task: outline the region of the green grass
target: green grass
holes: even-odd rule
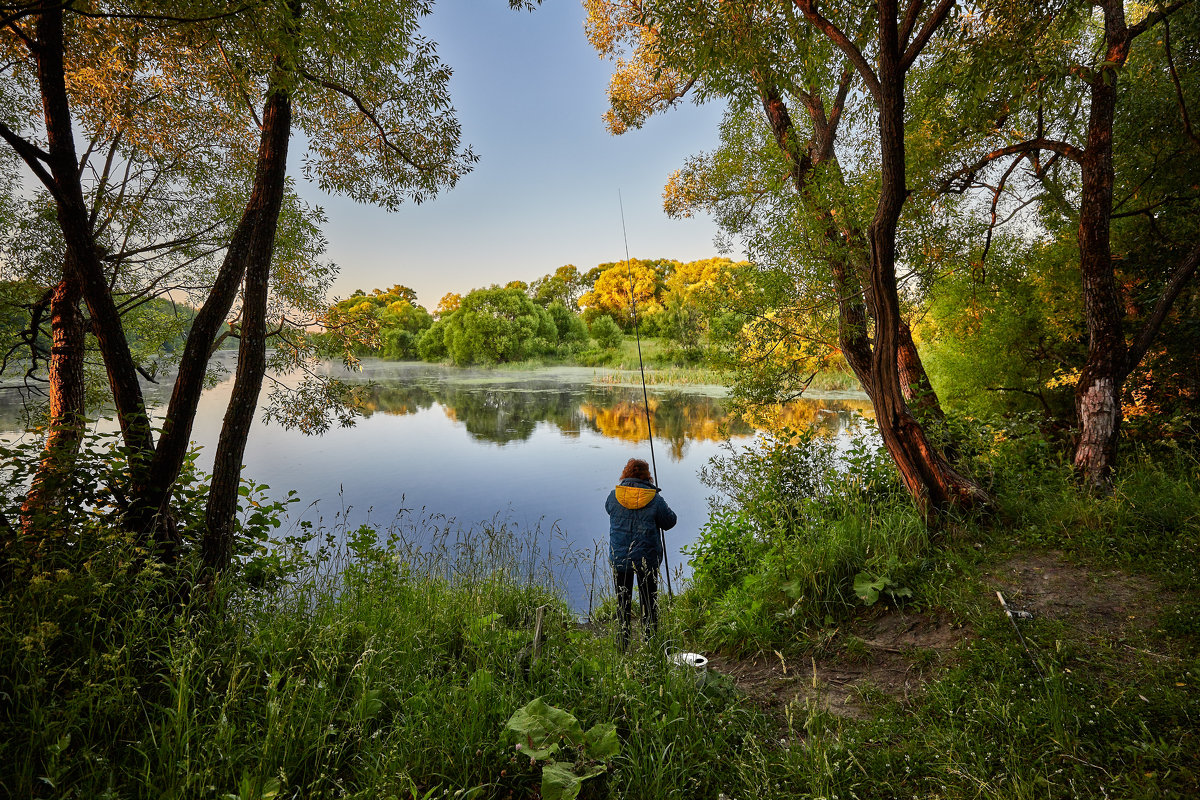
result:
[[[1200,481],[1194,457],[1178,451],[1130,453],[1109,497],[1080,491],[1056,455],[1033,440],[994,435],[965,449],[977,472],[984,464],[1001,507],[992,518],[962,519],[931,535],[920,525],[886,465],[864,447],[849,454],[852,480],[824,468],[832,456],[812,440],[789,449],[746,451],[709,476],[731,493],[696,549],[696,575],[687,593],[665,607],[660,640],[617,651],[604,598],[595,627],[581,627],[561,599],[556,576],[583,565],[546,563],[538,532],[517,532],[499,523],[464,532],[405,518],[388,530],[322,531],[280,542],[213,589],[187,587],[190,574],[147,564],[99,523],[48,548],[0,594],[0,798],[335,798],[538,797],[542,770],[503,738],[508,717],[537,697],[576,716],[583,727],[614,723],[621,747],[604,774],[584,783],[583,798],[1187,798],[1200,792],[1200,603]],[[913,671],[932,678],[902,701],[866,684],[856,694],[870,718],[846,720],[802,699],[769,714],[714,672],[703,686],[663,658],[665,643],[731,652],[780,649],[790,664],[829,654],[828,643],[864,615],[895,604],[963,627],[963,642],[952,654],[912,653]],[[1097,575],[1113,570],[1157,594],[1119,638],[1052,615],[1022,622],[1023,643],[997,606],[988,575],[1009,558],[1048,553]],[[869,612],[852,588],[858,574],[889,577],[913,597],[884,593]],[[848,663],[866,668],[877,655],[863,640],[847,635],[841,649]],[[538,608],[545,610],[545,640],[532,658],[532,629]]]
[[[997,436],[981,448],[1000,507],[993,517],[959,520],[929,539],[918,534],[903,498],[890,491],[845,491],[843,481],[797,479],[825,467],[816,443],[748,451],[728,465],[747,490],[732,493],[708,527],[696,557],[702,566],[683,607],[706,642],[727,648],[780,649],[792,660],[848,626],[865,610],[849,589],[855,569],[873,574],[881,566],[914,596],[879,600],[963,626],[963,641],[923,691],[902,702],[865,690],[874,718],[857,723],[802,704],[789,707],[786,739],[804,745],[763,749],[739,768],[747,796],[1009,798],[1186,798],[1200,792],[1200,606],[1193,597],[1200,578],[1200,476],[1194,456],[1171,449],[1129,453],[1118,470],[1112,495],[1096,496],[1078,487],[1069,468],[1039,442]],[[1021,624],[1024,642],[998,607],[989,575],[1015,556],[1052,560],[1100,580],[1106,574],[1141,593],[1129,601],[1137,621],[1110,620],[1113,630],[1098,629],[1089,615],[1039,617]],[[861,666],[873,657],[858,638],[846,635],[840,652],[850,666]],[[912,654],[912,667],[928,669],[930,658]],[[790,484],[794,490],[783,494],[763,487]],[[1057,600],[1068,606],[1086,598],[1064,596]]]
[[[6,594],[0,626],[0,688],[7,700],[0,729],[0,797],[349,797],[532,796],[542,770],[501,740],[506,720],[536,696],[577,716],[584,725],[615,723],[623,744],[600,787],[621,797],[715,797],[727,782],[723,754],[737,752],[762,722],[740,704],[726,685],[715,680],[704,687],[664,658],[663,643],[680,634],[666,623],[660,639],[620,654],[607,630],[584,630],[555,595],[551,571],[532,568],[528,539],[502,527],[445,536],[420,551],[403,532],[380,540],[368,529],[350,532],[347,546],[309,556],[298,542],[287,558],[289,580],[264,590],[234,580],[163,611],[164,578],[155,567],[133,568],[119,545],[51,574],[30,573],[22,589]],[[530,648],[535,611],[544,608],[546,638],[535,662]]]

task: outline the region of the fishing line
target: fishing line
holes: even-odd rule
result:
[[[647,387],[642,353],[634,287],[633,270],[629,253],[627,234],[623,209],[623,200],[619,189],[618,194],[620,212],[626,259],[626,266],[629,279],[631,310],[635,334],[643,394],[644,405],[650,449],[652,470],[655,487],[659,485],[657,474],[651,418],[649,409]],[[669,597],[674,598],[666,552],[665,534],[662,530],[658,529],[663,551],[663,566],[666,579]]]

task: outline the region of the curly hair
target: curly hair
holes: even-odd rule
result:
[[[649,465],[645,460],[635,458],[631,458],[626,464],[621,474],[621,480],[631,478],[648,482],[652,482],[652,477]]]

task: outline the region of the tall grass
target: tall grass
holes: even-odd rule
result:
[[[518,531],[500,520],[468,530],[410,513],[384,529],[308,526],[250,553],[215,586],[199,585],[187,562],[169,569],[152,561],[96,517],[47,540],[0,594],[0,798],[536,798],[542,769],[503,741],[504,722],[535,697],[570,712],[584,725],[615,723],[621,749],[604,776],[584,783],[584,798],[1187,798],[1200,792],[1200,608],[1193,591],[1200,574],[1200,480],[1193,455],[1180,451],[1132,453],[1122,464],[1111,496],[1080,491],[1060,455],[1035,437],[982,429],[959,450],[1001,501],[995,517],[958,520],[938,538],[924,530],[885,461],[866,443],[844,448],[805,436],[769,439],[714,462],[707,475],[719,499],[694,555],[694,584],[663,611],[662,634],[623,653],[614,646],[603,562],[597,566],[597,614],[584,626],[561,597],[568,574],[590,575],[593,553],[573,553],[557,544],[554,531]],[[933,680],[903,701],[861,685],[866,720],[836,718],[818,702],[782,697],[780,714],[765,713],[714,672],[703,685],[664,656],[669,647],[720,647],[731,653],[781,647],[788,655],[835,652],[830,642],[864,607],[853,586],[859,575],[888,578],[915,597],[883,596],[880,602],[935,614],[963,627],[962,644],[924,672]],[[1119,567],[1161,594],[1119,638],[1099,636],[1086,626],[1049,618],[1022,622],[1023,640],[996,606],[987,572],[1015,554],[1045,548],[1086,566]],[[534,651],[533,626],[541,608],[545,638]],[[249,532],[266,524],[257,511],[244,520]]]
[[[267,563],[248,570],[261,585],[230,577],[209,591],[197,587],[181,605],[162,603],[166,573],[154,564],[137,566],[126,545],[115,541],[52,573],[33,572],[23,586],[5,595],[0,615],[0,688],[7,700],[0,727],[0,786],[7,797],[338,797],[531,796],[541,770],[500,741],[507,717],[535,697],[568,710],[586,724],[614,722],[624,743],[603,787],[621,797],[714,797],[726,786],[725,760],[760,723],[718,680],[703,687],[664,656],[665,643],[682,635],[667,612],[662,635],[622,655],[604,627],[581,627],[559,596],[558,579],[535,538],[501,525],[469,531],[428,530],[424,521],[380,534],[369,528],[296,537],[264,554]],[[543,609],[545,636],[534,659],[533,626],[537,609]],[[715,717],[735,723],[711,729]]]

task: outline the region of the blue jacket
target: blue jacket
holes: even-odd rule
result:
[[[631,478],[622,481],[608,496],[605,507],[610,517],[610,560],[614,569],[631,569],[636,564],[644,564],[650,568],[657,569],[663,557],[662,542],[658,529],[669,530],[677,523],[677,517],[660,495],[658,489],[650,483]]]

